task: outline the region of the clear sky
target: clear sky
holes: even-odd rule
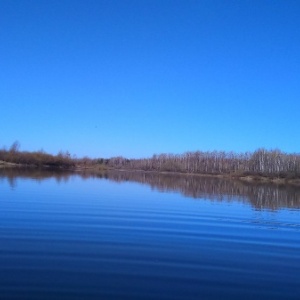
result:
[[[109,0],[0,0],[0,146],[8,147],[17,139],[21,144],[21,150],[44,150],[51,153],[68,150],[77,156],[108,157],[119,155],[130,157],[143,157],[158,153],[177,153],[198,150],[252,151],[259,147],[278,148],[287,152],[300,152],[300,0],[238,0],[181,0]]]

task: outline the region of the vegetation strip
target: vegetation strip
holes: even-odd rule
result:
[[[154,155],[150,158],[134,159],[128,159],[120,156],[107,159],[101,158],[97,159],[93,159],[86,157],[81,158],[71,157],[69,152],[60,152],[56,155],[49,154],[43,151],[30,152],[24,151],[19,151],[19,145],[16,141],[8,150],[4,149],[0,150],[0,167],[24,166],[43,167],[53,167],[74,170],[88,169],[97,171],[105,169],[140,170],[147,171],[164,172],[228,176],[238,177],[245,180],[259,179],[283,181],[300,180],[300,154],[295,153],[291,154],[285,153],[277,149],[273,150],[259,149],[253,152],[248,152],[240,153],[220,151],[203,151],[188,152],[181,154],[164,154]]]

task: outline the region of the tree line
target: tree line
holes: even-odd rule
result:
[[[78,159],[75,155],[72,156],[69,151],[60,151],[55,155],[47,153],[43,150],[33,151],[20,151],[20,144],[17,140],[7,150],[4,146],[0,151],[0,165],[2,161],[7,163],[11,163],[23,166],[48,167],[68,169],[72,170],[77,167],[86,168],[96,167],[94,166],[100,166],[99,159],[92,159],[86,156]]]
[[[49,154],[42,150],[32,152],[24,151],[20,151],[20,146],[19,142],[14,142],[8,150],[4,148],[0,150],[0,160],[11,163],[30,166],[40,166],[57,167],[70,168],[75,166],[75,163],[68,151],[65,152],[61,151],[56,155]]]
[[[52,155],[41,150],[33,152],[19,151],[20,143],[16,142],[7,150],[4,148],[0,150],[0,160],[13,163],[25,165],[44,166],[68,168],[88,168],[101,169],[105,168],[110,169],[141,170],[145,171],[168,172],[173,172],[195,174],[205,174],[210,175],[227,174],[235,176],[262,176],[278,178],[285,178],[289,179],[300,178],[300,154],[296,153],[285,153],[278,149],[268,150],[261,148],[253,152],[245,152],[241,153],[220,151],[202,151],[188,152],[181,154],[156,154],[149,158],[133,159],[128,159],[121,156],[107,159],[102,158],[92,159],[88,157],[78,158],[71,156],[68,151],[64,152],[60,151],[57,155]]]
[[[124,169],[135,169],[147,171],[170,172],[176,172],[196,174],[209,174],[213,175],[217,174],[248,175],[255,175],[271,177],[286,178],[300,178],[300,154],[291,154],[285,153],[277,149],[273,150],[267,150],[262,148],[252,152],[239,153],[220,151],[205,151],[187,152],[183,154],[164,154],[154,155],[150,158],[138,159],[128,159],[121,157],[114,157],[104,162],[111,168]]]

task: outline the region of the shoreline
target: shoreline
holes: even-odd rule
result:
[[[228,179],[235,180],[239,180],[243,182],[252,183],[270,183],[278,185],[293,185],[300,186],[300,178],[296,178],[290,179],[288,178],[270,177],[258,175],[230,174],[216,174],[194,173],[175,172],[159,171],[150,171],[139,169],[126,169],[108,168],[102,165],[90,166],[81,166],[79,165],[72,168],[67,168],[63,166],[55,167],[44,165],[40,166],[20,164],[3,161],[0,161],[0,169],[11,168],[30,168],[53,169],[69,171],[74,172],[86,172],[99,173],[107,171],[133,172],[152,173],[157,174],[172,175],[189,176],[208,177]]]
[[[108,171],[131,172],[151,173],[156,174],[187,176],[209,177],[216,178],[235,180],[239,180],[243,182],[252,183],[269,183],[279,185],[284,185],[289,184],[293,185],[300,186],[300,178],[289,179],[287,178],[279,178],[269,177],[258,175],[248,175],[240,174],[242,175],[234,174],[216,174],[194,173],[175,172],[159,171],[150,171],[139,169],[127,169],[107,168],[103,168],[103,167],[99,169],[94,167],[77,167],[74,171],[76,172],[89,171],[97,173],[102,172]]]

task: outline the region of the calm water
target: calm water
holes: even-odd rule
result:
[[[209,178],[116,172],[96,176],[22,170],[0,171],[0,299],[202,299],[300,299],[300,189],[292,186],[255,185]]]

